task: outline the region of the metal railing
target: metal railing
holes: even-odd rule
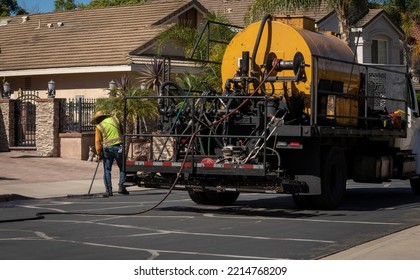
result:
[[[60,107],[60,132],[90,132],[95,130],[95,126],[91,122],[93,116],[95,111],[95,105],[96,99],[75,98],[77,99],[71,99],[63,100]]]

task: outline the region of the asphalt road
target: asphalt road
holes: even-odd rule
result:
[[[194,204],[189,198],[187,193],[180,191],[174,192],[157,208],[144,214],[135,214],[156,205],[165,195],[166,190],[142,190],[132,187],[130,196],[116,196],[109,198],[65,198],[18,200],[5,202],[0,202],[0,219],[18,219],[26,217],[33,218],[37,212],[58,212],[62,214],[49,214],[43,219],[0,224],[0,259],[9,260],[35,259],[48,260],[108,259],[133,260],[159,259],[163,260],[242,259],[319,259],[329,255],[409,227],[420,224],[420,197],[412,194],[408,182],[396,181],[395,183],[382,185],[361,185],[350,182],[345,200],[339,209],[332,211],[299,210],[295,208],[291,197],[283,195],[241,194],[236,203],[230,207],[205,206]],[[66,212],[78,212],[102,214],[98,215],[72,214]]]

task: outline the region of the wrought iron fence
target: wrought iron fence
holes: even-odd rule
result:
[[[15,136],[17,146],[36,147],[36,101],[39,97],[39,93],[34,91],[27,91],[25,92],[20,92],[16,101],[15,114]]]
[[[60,132],[89,132],[95,130],[95,126],[90,123],[94,114],[95,110],[95,99],[75,98],[77,99],[71,99],[63,100],[60,107]]]

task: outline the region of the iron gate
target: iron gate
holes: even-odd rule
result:
[[[15,120],[16,120],[15,132],[16,138],[16,146],[36,147],[36,107],[35,100],[39,98],[38,93],[36,92],[20,92],[16,104],[15,114],[16,114]]]

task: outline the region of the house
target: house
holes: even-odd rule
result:
[[[404,64],[402,40],[404,33],[397,25],[395,25],[383,9],[368,9],[365,13],[361,14],[359,19],[350,27],[349,45],[357,57],[357,62],[362,63],[389,64]],[[320,32],[329,32],[340,33],[338,19],[335,11],[328,6],[325,0],[318,8],[308,11],[299,11],[291,12],[290,14],[303,14],[308,17],[315,19],[316,27]]]
[[[365,63],[386,64],[405,64],[403,53],[402,39],[405,33],[398,27],[392,21],[382,9],[370,9],[368,13],[357,22],[352,28],[350,45],[355,51],[359,62]]]
[[[56,97],[65,97],[92,98],[108,96],[109,82],[126,75],[135,80],[146,65],[150,63],[155,53],[154,44],[158,35],[175,24],[186,22],[196,27],[202,22],[205,14],[212,11],[226,16],[233,25],[245,26],[244,18],[249,6],[256,0],[154,0],[144,4],[102,8],[74,10],[42,14],[33,14],[0,19],[0,76],[8,82],[15,93],[19,90],[40,92],[40,97],[46,97],[48,81],[54,81],[56,86]],[[358,21],[352,34],[350,46],[356,51],[359,62],[401,64],[402,60],[400,38],[402,34],[401,30],[395,26],[382,10],[371,10]],[[304,11],[305,16],[314,18],[319,30],[338,32],[338,23],[334,11],[325,4],[312,11]],[[171,72],[190,72],[194,68],[191,62],[171,59]],[[169,46],[164,50],[163,55],[182,56],[183,51]]]
[[[0,19],[0,76],[8,82],[15,93],[19,90],[39,92],[40,97],[46,97],[47,85],[50,80],[55,81],[56,91],[56,97],[66,98],[71,97],[106,97],[109,91],[109,82],[126,75],[135,80],[146,64],[150,63],[155,53],[153,46],[157,36],[175,24],[186,23],[196,26],[202,21],[207,9],[195,0],[154,0],[146,4],[101,8],[77,10],[9,17]],[[191,64],[184,61],[171,61],[171,71],[176,72],[183,72],[191,68]],[[163,55],[170,55],[178,54],[183,51],[173,48],[165,48]]]
[[[110,81],[117,80],[123,76],[128,76],[135,82],[156,54],[155,45],[158,35],[177,24],[186,24],[199,28],[209,10],[225,15],[233,25],[245,26],[244,20],[248,7],[256,0],[152,0],[144,4],[86,9],[0,18],[0,79],[9,83],[15,99],[20,91],[37,91],[41,98],[47,97],[47,83],[54,81],[56,90],[56,98],[90,98],[107,97],[109,93]],[[359,62],[402,64],[401,30],[393,24],[382,10],[369,10],[354,26],[350,45],[356,52]],[[305,16],[314,18],[318,29],[322,31],[331,31],[338,32],[338,22],[335,13],[325,3],[313,11],[304,11]],[[170,45],[163,49],[162,55],[171,57],[170,67],[172,73],[180,73],[200,71],[194,64],[181,58],[185,51]],[[18,122],[6,120],[12,114],[10,110],[0,109],[4,117],[4,127],[0,132],[9,131],[0,141],[7,147],[15,145],[13,133],[19,130],[13,125]],[[7,100],[0,100],[0,105],[12,109]],[[25,123],[25,133],[41,137],[39,133],[35,134],[28,130]],[[37,121],[36,129],[46,121]],[[22,115],[15,118],[28,119]],[[47,113],[45,120],[51,118]]]

